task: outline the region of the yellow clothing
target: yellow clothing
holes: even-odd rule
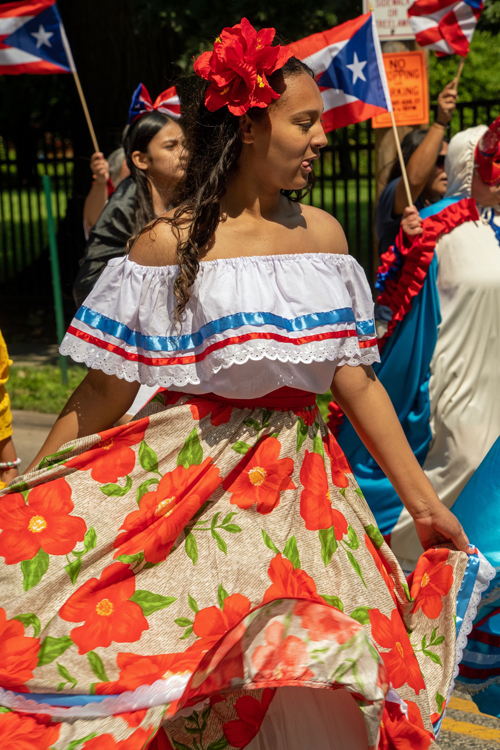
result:
[[[0,330],[0,440],[4,440],[12,435],[12,417],[10,407],[10,400],[5,388],[5,383],[8,381],[9,367],[13,363],[9,358],[6,345]]]

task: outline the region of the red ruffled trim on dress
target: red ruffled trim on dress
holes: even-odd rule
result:
[[[387,278],[385,288],[377,300],[378,304],[389,307],[392,312],[392,318],[388,325],[387,332],[378,341],[379,350],[381,351],[399,323],[411,309],[413,300],[422,289],[435,252],[435,247],[439,239],[467,221],[476,221],[480,218],[474,198],[465,198],[445,208],[440,212],[425,219],[422,224],[423,233],[412,238],[405,234],[401,228],[395,244],[398,251],[404,258],[402,269],[396,278]],[[329,403],[329,415],[327,425],[336,437],[343,420],[343,411],[335,401]],[[378,273],[386,274],[398,260],[393,245],[382,255]]]
[[[380,351],[394,331],[398,322],[402,320],[412,307],[413,298],[417,296],[423,287],[429,267],[434,255],[436,245],[440,238],[465,222],[479,220],[479,215],[475,200],[465,198],[445,208],[437,214],[424,219],[422,225],[423,233],[411,239],[401,229],[396,240],[396,245],[400,254],[405,257],[404,264],[397,279],[387,279],[385,288],[377,300],[378,304],[389,307],[393,314],[386,333],[378,342]],[[381,256],[381,264],[377,272],[387,272],[396,260],[396,256],[392,247]]]

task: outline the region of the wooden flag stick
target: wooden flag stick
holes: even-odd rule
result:
[[[400,164],[404,186],[405,188],[408,203],[409,207],[413,205],[413,201],[407,174],[400,143],[394,113],[392,110],[390,113],[392,125],[396,146],[396,148]]]
[[[100,151],[86,101],[74,61],[63,23],[61,21],[60,25],[61,37],[74,78],[86,119],[95,152],[99,152]]]
[[[458,84],[462,73],[465,61],[465,58],[462,58],[459,64],[459,65],[455,79],[455,83],[457,89],[458,88]]]

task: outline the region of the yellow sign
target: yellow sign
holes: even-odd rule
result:
[[[427,72],[425,60],[425,55],[423,51],[405,51],[407,52],[389,53],[383,54],[384,63],[395,116],[396,124],[402,126],[425,124],[429,121],[429,102]],[[373,128],[391,127],[391,119],[387,112],[372,119]]]

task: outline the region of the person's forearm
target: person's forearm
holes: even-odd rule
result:
[[[434,123],[429,129],[425,138],[412,155],[407,164],[406,169],[412,197],[414,203],[418,198],[424,189],[429,178],[436,164],[437,157],[441,151],[445,128],[437,123]],[[394,200],[393,214],[397,216],[401,215],[408,204],[403,181],[401,178],[396,188]]]
[[[107,202],[108,198],[108,188],[106,182],[100,182],[96,181],[93,184],[87,196],[84,204],[83,215],[89,230],[95,225]]]
[[[352,367],[345,365],[337,370],[332,385],[332,394],[347,416],[366,447],[389,479],[401,500],[412,516],[417,516],[436,503],[437,497],[435,491],[419,465],[408,443],[387,392],[370,368],[362,366]]]
[[[91,371],[74,392],[63,409],[41,449],[26,471],[33,469],[43,457],[57,452],[63,444],[111,428],[115,423],[131,407],[140,383],[129,383],[114,376],[109,376],[99,371]]]

